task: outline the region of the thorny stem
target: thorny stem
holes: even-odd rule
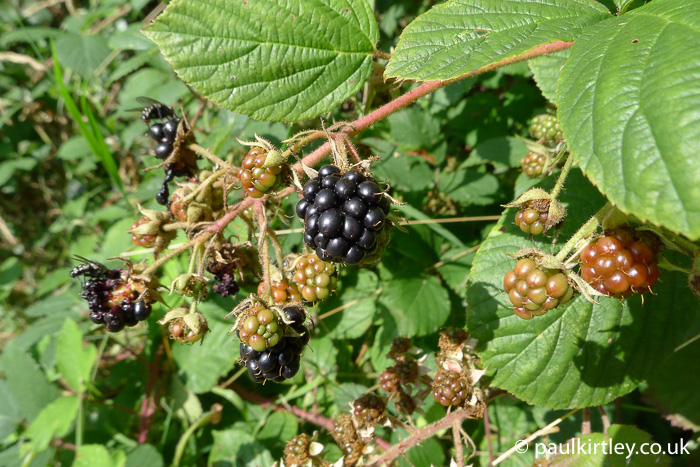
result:
[[[152,392],[160,371],[160,360],[162,353],[162,346],[156,354],[155,360],[150,366],[150,374],[146,389],[146,396],[142,403],[140,411],[140,423],[138,439],[138,444],[146,444],[151,418],[155,412],[155,397]]]
[[[188,145],[189,148],[208,159],[215,164],[219,166],[228,170],[233,170],[236,168],[228,163],[224,161],[206,149],[199,145],[195,143]]]
[[[462,421],[470,416],[472,412],[468,409],[458,409],[430,425],[416,431],[410,436],[399,443],[392,446],[387,451],[377,458],[370,460],[368,466],[383,466],[388,465],[402,454],[426,439],[431,437],[440,431]]]
[[[370,113],[351,123],[342,130],[348,137],[352,137],[362,132],[375,123],[404,108],[421,98],[441,88],[467,78],[483,74],[508,65],[569,48],[573,45],[573,42],[557,41],[538,46],[519,56],[507,58],[493,64],[486,66],[452,79],[426,82]],[[253,204],[255,200],[251,198],[245,198],[218,220],[210,226],[208,231],[200,233],[193,239],[154,263],[145,270],[144,274],[151,273],[171,258],[190,248],[196,243],[205,241],[216,232],[220,232],[245,209]],[[291,167],[299,174],[303,172],[302,163],[308,166],[313,166],[317,164],[331,152],[331,142],[326,142],[303,159]],[[233,167],[208,151],[195,143],[191,148],[205,157],[218,164],[223,162],[222,167]],[[290,187],[277,194],[281,197],[295,191],[294,187]],[[292,156],[292,149],[299,145],[295,145],[282,153],[287,157]],[[266,200],[267,195],[258,201]],[[305,139],[310,142],[311,136]]]
[[[463,444],[460,435],[461,426],[460,422],[455,420],[452,426],[452,430],[454,439],[455,451],[456,462],[458,467],[464,467],[464,461]]]
[[[573,156],[569,155],[564,166],[563,167],[559,176],[556,183],[555,187],[552,189],[551,194],[552,199],[556,199],[561,191],[568,175],[573,165]]]
[[[214,404],[209,412],[202,415],[199,420],[189,427],[183,434],[179,440],[174,454],[173,465],[176,466],[180,465],[186,444],[193,433],[198,429],[212,422],[212,420],[220,414],[223,408],[220,404]]]
[[[614,206],[608,201],[604,206],[589,219],[566,243],[556,255],[556,259],[563,261],[567,256],[571,250],[575,248],[578,242],[584,238],[591,236],[613,210]]]
[[[485,407],[483,420],[485,428],[485,434],[487,441],[488,450],[489,464],[490,466],[494,460],[492,443],[491,436],[490,422],[488,412],[488,407]]]

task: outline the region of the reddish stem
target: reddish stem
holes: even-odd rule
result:
[[[161,345],[158,350],[154,361],[150,366],[150,374],[146,389],[146,394],[141,406],[139,420],[140,418],[140,423],[138,439],[138,444],[144,444],[147,442],[147,438],[150,427],[150,421],[156,410],[155,397],[151,394],[154,386],[157,381],[159,374],[159,364],[163,348]]]

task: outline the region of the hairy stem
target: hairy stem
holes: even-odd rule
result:
[[[219,166],[228,170],[233,170],[236,168],[228,163],[224,161],[206,149],[199,145],[195,143],[188,145],[188,147],[197,153],[203,156],[215,164]]]
[[[270,265],[269,250],[266,241],[268,229],[268,226],[264,211],[264,203],[259,201],[255,204],[257,222],[259,231],[258,252],[263,272],[263,281],[265,290],[270,290]]]
[[[551,194],[552,199],[556,199],[561,191],[568,175],[573,164],[573,156],[569,155],[563,168],[557,180],[555,187],[552,189]]]
[[[589,219],[567,242],[557,254],[556,258],[561,261],[565,259],[571,250],[575,248],[578,242],[584,238],[591,236],[602,223],[609,214],[613,211],[614,207],[609,201],[604,206]]]

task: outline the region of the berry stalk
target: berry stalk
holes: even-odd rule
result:
[[[609,201],[604,206],[589,219],[564,245],[554,258],[562,262],[583,238],[590,237],[615,208]]]

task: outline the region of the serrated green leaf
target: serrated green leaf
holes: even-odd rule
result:
[[[528,151],[527,147],[520,139],[513,137],[505,137],[501,138],[496,138],[485,141],[477,146],[466,161],[460,165],[461,169],[480,165],[485,163],[489,163],[493,165],[496,173],[503,172],[511,168],[520,167],[524,156]]]
[[[145,34],[158,44],[165,57],[181,77],[200,94],[225,108],[263,120],[296,121],[314,117],[335,107],[359,90],[371,73],[371,59],[378,36],[378,29],[372,10],[365,0],[308,0],[304,2],[273,0],[262,2],[231,2],[224,0],[174,0],[168,7],[147,29]]]
[[[479,340],[479,353],[493,378],[492,385],[503,388],[528,403],[553,408],[572,408],[603,404],[636,388],[682,339],[687,329],[700,318],[696,313],[697,302],[684,285],[682,275],[665,270],[654,289],[655,295],[645,294],[643,306],[639,296],[628,299],[624,304],[619,300],[603,297],[595,306],[579,296],[567,304],[529,321],[522,320],[513,313],[508,296],[503,291],[503,278],[516,262],[506,255],[524,247],[537,247],[544,251],[552,251],[551,242],[543,238],[530,239],[512,222],[516,208],[505,210],[501,220],[479,249],[472,268],[467,293],[467,325],[471,335]],[[575,169],[570,175],[559,199],[569,209],[560,239],[566,239],[604,203],[603,198]]]
[[[45,375],[40,371],[36,362],[30,357],[28,353],[13,340],[4,349],[0,358],[0,363],[7,385],[21,411],[22,417],[29,421],[33,420],[41,410],[49,403],[59,397],[60,393],[55,387],[48,382]]]
[[[93,444],[91,445],[83,445],[79,447],[76,453],[76,457],[72,467],[123,467],[126,463],[126,457],[122,450],[116,450],[110,455],[109,451],[102,445]]]
[[[344,305],[347,306],[343,310],[324,319],[323,326],[329,330],[327,336],[334,339],[350,339],[362,336],[372,324],[372,321],[377,309],[376,303],[377,299],[378,278],[375,273],[365,270],[359,270],[357,275],[347,276],[343,279],[342,287],[343,293],[332,297],[327,304],[327,309],[331,310]]]
[[[235,428],[223,431],[212,430],[213,442],[208,461],[209,465],[261,466],[264,465],[272,465],[274,461],[269,451],[248,432],[241,429]]]
[[[83,348],[82,341],[82,335],[77,325],[72,319],[68,318],[65,321],[58,339],[57,346],[57,365],[58,369],[70,387],[79,392],[84,392],[86,385],[89,381],[92,368],[95,362],[97,351],[96,347],[90,344]]]
[[[586,27],[606,19],[611,14],[604,6],[589,0],[542,0],[535,2],[525,2],[517,0],[452,0],[434,7],[408,25],[401,36],[399,43],[386,69],[386,76],[425,81],[454,78],[469,72],[504,59],[520,55],[539,45],[559,40],[574,41]]]
[[[164,467],[164,462],[161,455],[157,448],[150,444],[144,444],[137,447],[127,455],[125,465],[127,467],[141,467],[145,466],[152,467]]]
[[[577,41],[562,72],[558,86],[559,114],[564,134],[572,153],[592,182],[622,211],[696,239],[700,237],[700,159],[693,156],[700,144],[700,49],[694,45],[700,42],[700,3],[692,0],[668,0],[650,3],[618,18],[612,18],[592,28]]]
[[[461,204],[467,204],[486,205],[494,202],[499,189],[499,183],[497,178],[493,175],[489,173],[479,173],[474,170],[461,169],[451,172],[442,172],[438,181],[438,189],[443,193]]]
[[[0,443],[10,434],[14,432],[21,420],[21,413],[20,408],[14,398],[5,381],[0,380]]]
[[[557,83],[562,69],[571,53],[571,49],[566,49],[561,51],[529,60],[528,64],[534,75],[535,82],[545,97],[551,102],[557,104],[556,91]]]
[[[78,412],[80,401],[79,396],[64,396],[48,404],[37,416],[23,435],[25,437],[31,441],[32,449],[37,452],[45,450],[53,437],[61,437],[67,434]]]
[[[64,34],[57,37],[55,42],[57,55],[62,64],[79,74],[84,78],[89,78],[97,68],[105,59],[109,55],[111,51],[104,36],[98,35],[83,36],[75,34],[68,35]]]
[[[448,293],[442,286],[438,278],[434,276],[420,276],[405,278],[396,278],[390,282],[383,284],[383,292],[380,296],[381,303],[389,309],[397,324],[399,334],[405,336],[421,336],[435,332],[442,326],[449,315],[450,309]]]
[[[569,450],[566,445],[561,447],[562,454],[557,455],[549,465],[554,466],[611,467],[622,467],[632,465],[642,467],[665,466],[670,465],[670,458],[662,454],[651,454],[653,440],[649,434],[633,426],[619,425],[611,425],[607,431],[607,435],[603,433],[594,433],[580,436],[571,440],[568,444]],[[548,446],[553,449],[556,445]],[[646,447],[642,447],[646,442]],[[641,452],[645,449],[646,453]]]
[[[179,374],[184,378],[186,387],[197,393],[206,392],[218,382],[219,378],[226,374],[235,364],[238,354],[233,347],[234,336],[227,335],[230,325],[221,321],[221,317],[226,311],[207,303],[208,306],[202,306],[199,311],[203,313],[207,318],[212,331],[206,335],[201,345],[198,343],[194,345],[174,345],[172,349],[173,359],[177,363]],[[231,349],[227,351],[221,349]]]
[[[256,435],[256,439],[261,440],[267,439],[273,442],[281,440],[287,440],[294,436],[297,432],[299,425],[295,416],[287,412],[272,411],[266,419],[262,428]]]

